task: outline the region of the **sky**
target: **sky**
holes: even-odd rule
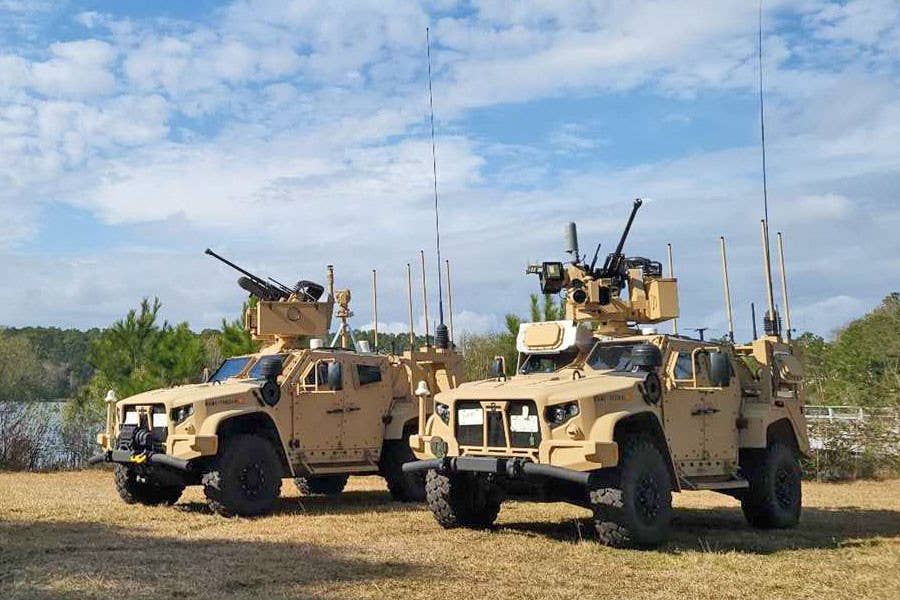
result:
[[[759,227],[763,209],[757,62],[758,6],[753,1],[431,1],[317,2],[258,0],[177,2],[0,0],[0,265],[0,325],[107,326],[146,296],[159,296],[169,322],[188,321],[196,331],[236,317],[245,298],[230,270],[202,253],[210,247],[251,270],[285,281],[324,280],[326,264],[334,264],[338,286],[354,290],[355,327],[371,326],[371,270],[378,271],[380,324],[383,330],[406,330],[406,264],[411,263],[419,286],[419,251],[425,249],[432,324],[438,309],[425,29],[430,27],[442,254],[451,261],[455,332],[498,330],[506,312],[528,313],[528,295],[539,290],[536,277],[524,275],[528,262],[564,259],[564,226],[577,221],[583,253],[612,250],[635,197],[645,199],[625,251],[665,262],[666,243],[673,244],[683,331],[707,326],[716,337],[726,332],[718,237],[726,236],[738,339],[750,336],[749,303],[766,304]],[[793,327],[826,336],[872,308],[900,282],[900,12],[895,0],[766,0],[763,13],[763,51],[770,228],[784,234]],[[422,330],[420,290],[416,288],[417,329]]]

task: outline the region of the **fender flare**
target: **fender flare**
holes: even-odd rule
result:
[[[590,439],[599,441],[619,443],[615,441],[617,427],[624,421],[631,419],[652,419],[653,429],[650,433],[654,436],[658,448],[662,454],[670,473],[673,491],[680,491],[681,489],[676,467],[670,452],[663,427],[657,414],[644,406],[637,410],[621,410],[605,414],[596,420],[590,431]]]
[[[222,427],[228,423],[242,417],[252,416],[266,420],[271,427],[275,434],[274,443],[283,463],[286,472],[293,476],[294,472],[293,466],[288,458],[288,450],[285,446],[284,437],[278,428],[273,417],[260,407],[231,409],[215,413],[205,418],[199,432],[204,435],[213,435],[219,437]],[[221,439],[217,446],[221,449]]]

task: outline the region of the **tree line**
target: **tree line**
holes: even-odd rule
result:
[[[69,399],[59,425],[69,444],[91,449],[96,428],[104,419],[103,397],[110,388],[122,398],[151,389],[200,381],[204,369],[214,370],[225,357],[254,352],[258,347],[243,327],[242,318],[223,320],[219,328],[194,332],[186,321],[174,325],[160,319],[160,299],[148,299],[106,328],[86,330],[32,327],[0,329],[0,408],[0,438],[12,439],[10,422],[21,427],[30,420],[22,413],[35,401],[57,398]],[[869,313],[838,330],[830,340],[807,332],[796,338],[806,367],[808,400],[812,404],[847,405],[900,408],[900,294],[892,293]],[[505,329],[495,333],[462,335],[457,342],[465,358],[466,377],[471,380],[486,378],[493,356],[504,355],[509,371],[515,368],[517,356],[514,339],[524,318],[512,312],[505,317]],[[532,321],[564,319],[564,307],[556,297],[531,295],[527,317]],[[403,353],[410,345],[408,334],[380,333],[378,351]],[[356,331],[357,339],[367,339],[374,348],[373,331]],[[418,347],[427,343],[421,334],[413,340]],[[0,445],[0,465],[5,451]]]

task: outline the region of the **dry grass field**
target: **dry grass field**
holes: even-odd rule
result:
[[[768,598],[900,598],[900,480],[846,484],[806,484],[802,527],[793,531],[761,532],[747,529],[735,500],[706,492],[676,495],[678,510],[671,544],[658,551],[624,551],[605,548],[591,541],[587,511],[564,504],[506,503],[494,531],[440,530],[425,507],[391,503],[379,478],[352,478],[347,493],[336,499],[299,497],[289,480],[276,514],[265,518],[228,520],[208,513],[199,488],[190,488],[176,507],[135,507],[122,504],[114,492],[110,471],[90,471],[52,474],[0,474],[0,599],[68,598],[476,598],[483,599],[538,598],[737,598],[758,600]]]

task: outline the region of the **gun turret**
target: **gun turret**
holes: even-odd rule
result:
[[[294,291],[281,284],[273,280],[266,281],[260,277],[249,272],[207,248],[204,253],[213,257],[244,275],[237,280],[240,287],[261,300],[268,301],[275,301],[287,299]]]
[[[602,268],[595,268],[599,245],[591,265],[584,264],[575,250],[574,224],[567,228],[567,252],[574,255],[569,265],[562,262],[546,262],[528,266],[527,273],[539,275],[541,290],[544,294],[555,294],[565,289],[566,319],[574,321],[590,321],[595,324],[597,332],[603,335],[629,335],[635,333],[629,326],[633,323],[656,323],[678,317],[677,283],[674,278],[663,278],[661,263],[642,257],[625,257],[624,247],[636,214],[643,202],[636,199],[622,235],[614,251],[608,255]],[[621,296],[627,286],[628,292],[627,299]]]
[[[264,279],[245,270],[207,248],[205,254],[210,255],[241,273],[237,284],[242,288],[258,298],[259,302],[247,308],[244,318],[244,325],[254,339],[280,343],[282,347],[289,347],[302,337],[320,337],[326,335],[330,329],[334,300],[331,293],[321,302],[325,289],[322,285],[310,281],[302,280],[292,289],[272,278]]]
[[[622,235],[614,251],[608,255],[602,268],[594,276],[600,278],[606,278],[613,279],[618,285],[620,289],[624,286],[625,279],[627,275],[628,266],[626,257],[623,253],[624,245],[626,241],[637,212],[642,204],[642,199],[635,199],[632,210],[629,217]]]

